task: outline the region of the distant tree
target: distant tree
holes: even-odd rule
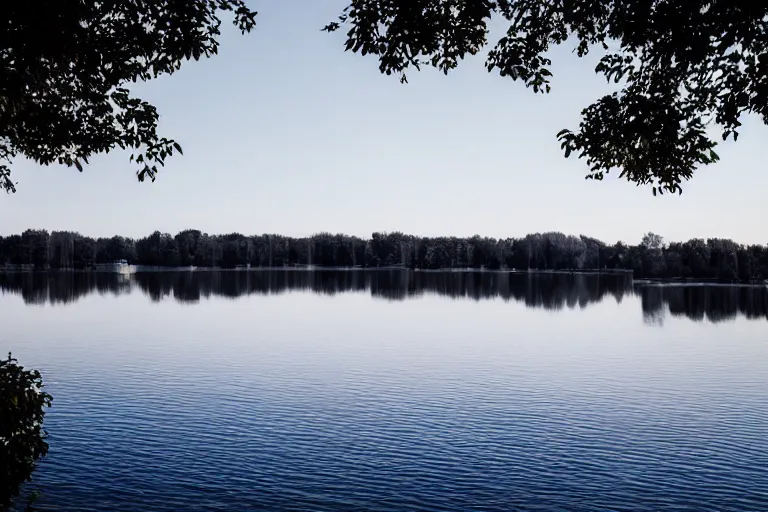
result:
[[[195,247],[194,252],[190,258],[194,265],[206,267],[215,267],[217,264],[217,259],[216,248],[211,237],[207,234],[203,232],[200,236]],[[180,257],[182,262],[184,261],[184,251],[189,249],[186,249],[183,244],[179,246]]]
[[[21,249],[21,235],[11,235],[0,240],[0,263],[5,264],[22,264]]]
[[[685,267],[683,263],[683,244],[676,242],[670,244],[664,251],[664,264],[667,276],[672,277],[690,277],[690,270]]]
[[[74,245],[73,264],[76,269],[85,269],[94,268],[96,261],[96,242],[93,238],[81,235],[77,233],[74,239]]]
[[[664,242],[662,236],[649,232],[644,236],[638,249],[641,261],[641,275],[644,277],[666,277],[666,260],[664,255],[663,246]]]
[[[46,408],[51,406],[52,397],[44,391],[41,375],[36,370],[26,370],[9,354],[7,360],[0,360],[0,511],[8,510],[14,497],[18,495],[21,485],[30,479],[37,461],[48,453],[47,434],[43,429],[43,420]]]
[[[647,232],[643,237],[641,241],[641,246],[649,250],[660,250],[663,245],[663,237],[657,234],[651,232]]]
[[[202,235],[202,233],[198,230],[184,230],[176,235],[174,238],[178,248],[180,265],[184,266],[197,265],[196,256]]]
[[[237,233],[221,236],[219,242],[221,248],[222,254],[220,262],[221,266],[227,268],[234,268],[238,266],[245,266],[249,260],[248,256],[249,252],[249,241],[244,235]]]
[[[152,104],[132,95],[131,84],[178,71],[184,61],[213,56],[219,49],[220,13],[227,11],[234,13],[234,24],[244,33],[254,29],[256,13],[248,8],[243,0],[130,1],[112,2],[62,0],[47,2],[29,0],[5,6],[0,31],[0,187],[10,192],[15,191],[9,167],[14,157],[22,155],[43,165],[57,163],[81,169],[92,155],[120,148],[132,151],[130,159],[138,165],[138,180],[154,179],[159,167],[164,165],[166,157],[182,149],[174,140],[157,135],[158,112]]]
[[[55,231],[50,234],[49,249],[50,267],[58,269],[74,268],[74,239],[78,236],[76,233],[61,231]]]
[[[21,249],[22,259],[24,263],[33,265],[37,268],[44,268],[48,265],[49,259],[49,233],[45,230],[34,230],[30,229],[23,232],[21,236]]]
[[[581,235],[580,238],[583,243],[584,247],[583,262],[584,268],[591,269],[601,269],[606,267],[608,263],[606,255],[607,255],[607,246],[601,241],[587,236]]]
[[[708,239],[707,244],[710,248],[710,266],[721,280],[737,280],[739,277],[739,263],[738,252],[740,252],[740,247],[731,240],[719,239]]]
[[[693,239],[684,243],[682,248],[683,254],[683,264],[690,268],[691,276],[700,277],[713,277],[710,267],[710,248],[703,239]]]
[[[179,250],[175,239],[169,234],[156,231],[149,236],[136,241],[136,256],[138,264],[149,265],[153,265],[174,266],[179,264]]]
[[[707,126],[718,127],[723,138],[737,138],[743,114],[757,114],[768,125],[768,4],[764,2],[738,2],[703,0],[575,0],[567,1],[515,0],[352,0],[337,20],[327,25],[324,30],[346,29],[346,50],[378,57],[380,72],[399,75],[405,83],[407,70],[432,65],[447,74],[466,56],[477,54],[487,45],[490,20],[501,18],[508,29],[488,53],[486,69],[522,82],[536,93],[549,93],[552,62],[547,53],[552,47],[566,42],[573,43],[580,58],[595,50],[602,54],[595,71],[621,86],[619,91],[603,97],[583,110],[578,131],[562,130],[558,135],[566,157],[574,153],[585,158],[590,169],[587,178],[600,180],[613,169],[630,182],[651,185],[653,192],[681,192],[681,181],[690,179],[698,166],[718,161],[714,141],[705,130]]]
[[[107,263],[122,260],[129,262],[133,262],[136,258],[135,245],[132,239],[117,235],[108,239],[106,243],[105,258]]]

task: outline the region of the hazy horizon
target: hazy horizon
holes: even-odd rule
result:
[[[179,73],[132,87],[138,95],[156,105],[161,115],[160,134],[177,139],[185,153],[171,158],[154,183],[138,183],[126,152],[95,157],[82,173],[61,166],[41,167],[19,158],[12,167],[18,193],[0,197],[1,235],[19,233],[27,228],[77,231],[92,237],[120,235],[138,238],[156,231],[174,233],[189,228],[211,233],[271,233],[299,237],[325,231],[367,237],[373,232],[401,232],[422,236],[455,236],[522,237],[529,233],[555,231],[635,244],[650,230],[673,242],[697,238],[729,238],[744,244],[768,244],[768,233],[761,223],[768,218],[767,185],[762,143],[767,129],[755,117],[746,118],[738,142],[726,142],[716,149],[722,161],[698,170],[681,195],[654,197],[649,187],[639,187],[611,175],[603,182],[585,180],[586,162],[563,157],[555,134],[562,128],[578,126],[580,110],[606,92],[616,90],[593,72],[596,55],[579,60],[567,45],[552,51],[554,76],[552,95],[536,95],[521,84],[484,71],[482,57],[468,59],[446,77],[433,70],[410,73],[408,86],[378,72],[376,60],[343,52],[343,34],[325,34],[319,30],[349,2],[341,0],[320,3],[303,0],[290,4],[260,4],[256,32],[243,37],[230,26],[223,26],[219,56],[185,64]]]

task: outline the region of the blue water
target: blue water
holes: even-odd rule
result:
[[[0,350],[11,350],[22,364],[41,369],[55,403],[46,420],[51,449],[26,490],[40,490],[40,510],[95,511],[412,511],[558,511],[768,511],[768,304],[766,287],[645,287],[611,276],[414,275],[405,273],[233,273],[183,274],[123,277],[63,276],[7,277],[0,281]]]

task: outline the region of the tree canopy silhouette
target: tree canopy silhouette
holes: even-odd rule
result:
[[[84,0],[12,2],[4,6],[0,32],[0,187],[11,192],[15,190],[8,165],[16,155],[23,155],[43,165],[57,163],[81,169],[90,156],[119,148],[131,150],[130,160],[137,163],[139,180],[153,179],[165,158],[182,148],[176,142],[157,133],[158,112],[153,105],[131,94],[129,84],[176,72],[184,61],[217,54],[221,11],[233,12],[235,25],[244,33],[253,30],[256,13],[246,7],[244,0],[192,0],[99,2]]]
[[[589,169],[588,178],[600,180],[611,170],[619,170],[620,176],[639,185],[651,185],[654,192],[681,192],[681,181],[690,179],[698,166],[717,161],[716,144],[707,129],[715,125],[724,140],[731,136],[736,140],[743,114],[756,113],[768,125],[768,3],[714,0],[472,0],[353,0],[337,20],[324,27],[328,32],[346,28],[346,50],[376,56],[382,73],[399,75],[405,83],[407,70],[431,65],[448,74],[465,56],[477,54],[488,44],[489,22],[501,17],[508,29],[488,52],[486,69],[522,82],[536,93],[549,93],[552,63],[547,53],[555,44],[573,44],[580,58],[595,50],[603,53],[595,71],[621,86],[619,91],[603,97],[583,110],[578,130],[562,130],[558,135],[566,157],[575,154],[586,159]]]
[[[575,154],[587,160],[588,178],[600,180],[611,170],[637,185],[651,185],[654,192],[680,192],[682,180],[690,179],[698,166],[718,161],[715,138],[737,138],[743,114],[757,114],[768,124],[768,6],[763,2],[712,0],[376,0],[352,0],[337,20],[325,26],[326,32],[346,28],[346,50],[377,56],[382,73],[399,75],[404,82],[408,70],[432,65],[448,74],[465,56],[477,54],[488,45],[490,21],[501,19],[508,28],[488,52],[486,68],[520,81],[539,94],[551,91],[551,60],[547,53],[555,44],[573,44],[579,57],[596,50],[603,54],[595,70],[619,85],[619,91],[603,97],[583,110],[579,128],[558,133],[566,157]],[[153,179],[166,157],[182,150],[178,143],[157,133],[158,112],[153,105],[131,94],[130,83],[176,72],[184,61],[217,54],[221,12],[228,11],[243,34],[254,29],[256,13],[242,0],[192,0],[100,2],[83,0],[11,2],[5,9],[0,31],[0,187],[15,192],[9,165],[19,154],[46,166],[54,162],[81,169],[90,156],[119,148],[130,150],[140,180]]]
[[[26,370],[9,354],[7,359],[0,361],[0,483],[0,511],[8,510],[12,499],[17,496],[21,485],[30,479],[37,461],[48,453],[47,435],[42,426],[46,408],[51,406],[52,397],[43,390],[43,383],[40,373],[35,370]]]

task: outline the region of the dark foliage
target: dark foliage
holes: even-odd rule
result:
[[[406,82],[406,71],[432,65],[447,74],[466,56],[476,54],[487,45],[490,21],[500,19],[508,29],[490,50],[485,63],[488,70],[521,81],[535,92],[549,93],[552,63],[547,53],[553,46],[570,43],[579,57],[598,50],[602,56],[595,70],[611,82],[621,84],[618,92],[603,97],[583,110],[578,131],[564,130],[558,134],[566,157],[573,153],[585,158],[590,169],[587,178],[602,180],[604,174],[616,169],[629,182],[652,185],[653,192],[681,192],[681,182],[691,178],[697,166],[719,160],[713,149],[717,145],[704,130],[709,124],[718,126],[722,138],[737,137],[743,114],[758,114],[768,125],[768,3],[713,0],[569,0],[353,0],[337,20],[324,28],[330,32],[346,28],[346,50],[376,56],[382,73],[399,75]]]
[[[42,426],[46,407],[50,407],[52,397],[43,391],[43,384],[39,372],[26,370],[17,363],[9,354],[7,360],[0,360],[0,510],[6,510],[10,507],[12,499],[18,495],[21,485],[30,479],[36,463],[39,459],[48,453],[47,436]]]
[[[431,65],[447,73],[465,57],[479,53],[488,43],[489,22],[499,18],[508,28],[488,52],[486,68],[520,81],[535,92],[550,92],[551,63],[547,52],[555,45],[571,42],[580,57],[597,50],[602,56],[595,70],[621,86],[616,93],[605,96],[583,110],[579,130],[562,130],[558,135],[565,153],[585,158],[590,169],[587,177],[600,180],[612,169],[631,182],[651,185],[653,192],[681,191],[681,181],[690,179],[698,166],[719,160],[705,127],[717,126],[723,139],[737,137],[743,114],[755,114],[768,123],[768,6],[763,2],[696,0],[681,2],[677,0],[352,0],[337,20],[323,28],[330,32],[346,28],[346,50],[377,56],[381,72],[399,75],[404,82],[408,69]],[[247,7],[244,0],[199,0],[96,2],[84,0],[9,2],[0,25],[0,187],[14,192],[9,165],[18,154],[45,165],[56,162],[81,169],[90,156],[119,148],[130,150],[140,180],[153,179],[167,157],[182,150],[178,143],[157,134],[158,113],[155,106],[131,94],[130,84],[177,71],[184,61],[217,54],[222,12],[228,12],[243,34],[254,29],[256,12]]]
[[[86,269],[117,262],[166,267],[190,266],[222,268],[258,267],[263,268],[306,266],[376,268],[391,267],[432,270],[451,268],[538,270],[631,270],[636,278],[690,278],[726,281],[768,280],[768,247],[759,245],[745,246],[726,239],[695,239],[682,243],[665,244],[660,236],[650,233],[636,247],[619,243],[610,245],[586,236],[569,236],[555,232],[528,235],[522,238],[495,239],[476,236],[469,238],[445,237],[430,238],[394,233],[373,233],[370,239],[324,233],[304,238],[294,238],[277,235],[246,236],[241,234],[211,235],[195,230],[185,230],[174,236],[157,232],[136,241],[119,236],[95,239],[71,232],[52,232],[28,230],[20,235],[0,237],[0,264],[29,269]]]
[[[245,33],[255,26],[255,13],[247,8],[243,0],[199,0],[94,2],[85,0],[64,0],[50,1],[31,0],[4,4],[0,24],[0,188],[15,191],[8,164],[19,154],[45,165],[55,162],[80,169],[90,156],[119,148],[130,150],[137,165],[138,180],[153,179],[166,157],[182,150],[178,143],[157,134],[158,112],[154,106],[130,94],[130,84],[178,71],[183,61],[217,54],[221,11],[234,13],[234,24]]]

